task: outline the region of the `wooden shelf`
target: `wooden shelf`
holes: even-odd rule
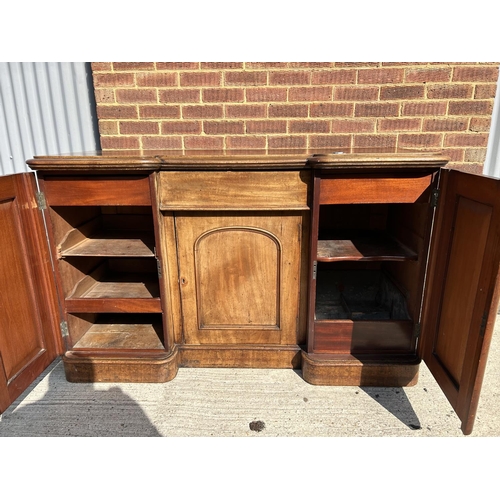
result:
[[[317,260],[321,262],[352,261],[398,261],[417,260],[417,255],[418,254],[389,236],[382,234],[375,234],[377,235],[355,236],[349,239],[340,239],[318,240],[317,253]]]
[[[84,239],[75,245],[69,248],[61,248],[60,253],[61,257],[80,256],[124,257],[154,257],[154,236],[148,232],[139,233],[135,232],[119,232],[109,231],[96,234]]]
[[[115,318],[111,315],[103,318],[99,323],[94,323],[74,346],[74,349],[152,349],[164,350],[164,347],[158,335],[157,330],[161,327],[151,323],[143,323],[128,321],[121,323],[118,322],[123,316]]]

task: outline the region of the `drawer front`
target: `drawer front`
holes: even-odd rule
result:
[[[159,188],[160,210],[256,210],[308,209],[307,201],[310,172],[291,171],[285,172],[212,171],[208,172],[189,172],[165,171],[160,173]]]
[[[395,177],[369,176],[330,178],[325,178],[321,179],[320,196],[319,204],[343,204],[366,203],[414,203],[422,196],[430,186],[433,178],[432,174],[427,174],[420,176],[399,176]]]
[[[45,177],[43,188],[48,204],[52,206],[81,206],[85,205],[116,206],[151,206],[151,199],[149,177],[145,176],[110,177],[106,176],[87,176],[83,177]]]

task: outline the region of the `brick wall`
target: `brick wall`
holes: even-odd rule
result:
[[[173,149],[234,149],[382,147],[403,147],[446,151],[455,168],[480,172],[484,162],[498,75],[498,63],[177,63],[152,63],[99,62],[92,65],[102,150]]]

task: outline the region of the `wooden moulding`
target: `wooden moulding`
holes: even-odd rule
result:
[[[432,183],[433,175],[429,174],[421,176],[402,176],[392,177],[381,174],[366,175],[331,178],[325,178],[321,180],[321,188],[319,199],[319,204],[382,203],[415,203]]]
[[[182,345],[180,348],[180,366],[185,367],[191,367],[208,368],[212,367],[225,368],[286,368],[299,369],[301,363],[299,346],[294,345],[272,346],[235,346],[213,345],[198,346],[194,345]]]
[[[161,354],[147,355],[141,356],[137,353],[133,353],[129,356],[125,355],[94,354],[90,356],[88,352],[66,352],[63,356],[66,378],[69,382],[82,383],[105,382],[112,383],[116,382],[131,383],[161,383],[170,381],[176,376],[179,364],[179,352],[175,346],[170,353],[165,352]]]
[[[151,200],[148,176],[130,176],[124,178],[103,176],[87,177],[45,177],[44,182],[44,190],[48,203],[52,206],[78,206],[101,205],[151,206]]]
[[[383,361],[374,359],[362,361],[352,356],[342,355],[332,355],[310,354],[302,352],[302,375],[305,381],[313,385],[344,386],[367,386],[396,387],[413,386],[418,382],[419,360],[415,358],[400,358],[388,359]]]

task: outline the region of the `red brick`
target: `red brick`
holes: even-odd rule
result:
[[[331,101],[332,97],[332,89],[329,87],[299,87],[297,88],[291,88],[289,91],[289,101],[309,101],[307,102],[316,101]]]
[[[94,87],[116,87],[135,86],[135,77],[134,73],[105,73],[101,74],[93,74]]]
[[[432,85],[428,86],[427,93],[427,97],[430,99],[454,99],[471,98],[473,90],[473,85],[449,84],[443,85]]]
[[[454,170],[458,170],[464,172],[476,174],[482,174],[483,169],[483,165],[481,164],[455,163],[448,164],[448,166],[452,168]]]
[[[390,68],[392,69],[384,68],[382,69],[367,69],[358,71],[358,84],[376,84],[399,83],[403,82],[404,73],[403,69]]]
[[[126,106],[112,105],[106,106],[102,105],[97,107],[97,115],[99,119],[112,118],[119,118],[117,119],[126,118],[138,118],[137,106]]]
[[[184,145],[186,150],[202,149],[213,150],[222,150],[224,145],[224,138],[222,137],[190,136],[192,137],[184,137]]]
[[[266,137],[248,136],[236,136],[234,137],[226,137],[226,147],[229,149],[266,149]]]
[[[403,86],[386,87],[382,87],[380,91],[380,100],[405,99],[415,99],[424,97],[424,85],[401,85]]]
[[[275,105],[271,104],[269,106],[269,117],[308,117],[308,105],[304,104],[285,104],[281,105],[279,104]]]
[[[348,119],[346,120],[332,120],[332,133],[374,133],[375,129],[376,119],[367,119],[363,120],[353,119]]]
[[[205,134],[210,135],[217,135],[240,134],[244,134],[245,132],[244,121],[207,121],[203,123],[203,130]]]
[[[359,117],[376,117],[399,116],[399,111],[400,105],[397,103],[356,103],[355,107],[354,116]]]
[[[287,88],[256,88],[254,89],[246,89],[246,98],[248,102],[279,102],[287,100]]]
[[[408,83],[416,83],[439,82],[446,82],[450,81],[452,72],[451,68],[418,68],[416,69],[407,69],[406,74],[405,81]]]
[[[249,133],[282,133],[282,134],[287,132],[287,124],[286,120],[251,120],[246,122],[246,132]]]
[[[448,115],[491,115],[493,107],[493,101],[453,101],[449,103]]]
[[[484,66],[470,67],[464,66],[466,67],[460,67],[454,68],[453,75],[453,81],[474,82],[497,82],[498,76],[498,66]]]
[[[115,137],[109,137],[105,136],[101,138],[101,147],[103,150],[110,149],[140,149],[139,141],[139,137],[129,137],[125,136]]]
[[[321,103],[319,104],[311,104],[310,109],[310,116],[313,117],[338,117],[336,116],[348,117],[353,115],[354,105],[353,103]]]
[[[289,122],[289,133],[330,133],[330,122],[322,120],[294,120]]]
[[[92,62],[91,64],[91,68],[93,72],[96,71],[111,71],[112,69],[112,63],[110,62]]]
[[[423,133],[419,134],[399,134],[398,141],[398,147],[437,147],[441,146],[442,140],[442,134],[434,133]]]
[[[339,100],[344,101],[372,101],[377,99],[379,91],[378,87],[339,87],[335,88],[334,95],[334,100],[337,101]]]
[[[266,117],[267,113],[267,106],[264,104],[229,104],[225,106],[225,118],[261,118]]]
[[[409,103],[404,103],[402,110],[402,115],[411,116],[426,116],[433,115],[431,116],[445,115],[447,108],[447,102],[423,102],[419,103],[411,102]]]
[[[346,148],[350,148],[351,144],[351,135],[340,135],[331,134],[327,135],[314,135],[310,136],[309,141],[309,147],[311,148],[320,149],[325,148],[332,149],[339,148],[343,149]]]
[[[265,85],[267,82],[267,72],[261,71],[238,71],[236,72],[226,72],[224,75],[225,84],[228,85],[248,86],[255,85]]]
[[[275,71],[269,73],[269,85],[304,85],[310,83],[311,75],[310,71]]]
[[[169,89],[167,90],[159,90],[159,98],[160,102],[169,103],[177,103],[200,102],[200,90],[188,89]]]
[[[216,87],[221,85],[221,80],[222,72],[184,72],[180,74],[180,85],[183,87]]]
[[[475,132],[489,132],[491,125],[491,117],[486,118],[482,118],[472,117],[470,120],[469,129],[470,131]]]
[[[200,134],[202,129],[200,121],[188,121],[181,120],[177,121],[165,121],[161,122],[161,131],[162,135],[181,134]]]
[[[137,79],[137,85],[140,87],[171,87],[177,85],[177,73],[138,73],[136,77]]]
[[[347,70],[333,69],[330,71],[316,71],[312,73],[312,79],[311,83],[314,84],[324,85],[327,84],[356,84],[356,70]]]
[[[469,148],[465,150],[465,154],[464,159],[467,162],[484,162],[486,158],[486,148]]]
[[[382,132],[393,131],[419,131],[421,126],[421,118],[384,118],[379,120],[378,126],[378,130]]]
[[[331,62],[289,62],[287,67],[294,68],[329,68],[331,67],[335,64]]]
[[[474,133],[459,133],[455,134],[446,134],[444,145],[454,147],[460,146],[465,147],[474,147],[482,146],[486,147],[488,140],[488,134]]]
[[[156,62],[156,70],[188,70],[190,69],[195,70],[199,69],[200,63],[198,62]]]
[[[223,105],[193,105],[191,106],[182,106],[182,114],[183,118],[223,118]]]
[[[157,103],[157,91],[154,89],[116,89],[116,98],[117,102],[122,103]]]
[[[112,62],[114,71],[121,71],[142,70],[154,70],[156,65],[152,62]]]
[[[244,98],[244,90],[240,88],[232,88],[230,89],[223,88],[219,89],[203,89],[202,94],[202,98],[203,102],[216,102],[220,103],[235,102],[243,102]]]
[[[119,134],[118,127],[118,123],[115,121],[110,121],[104,120],[106,121],[99,120],[98,124],[99,132],[101,136],[106,135],[117,135]]]
[[[100,103],[115,103],[115,95],[114,90],[110,88],[111,89],[95,89],[94,94],[95,99],[98,106]]]
[[[307,144],[307,140],[306,136],[268,136],[268,147],[271,149],[280,149],[285,148],[294,149],[301,149],[306,148]]]
[[[491,99],[495,98],[497,86],[496,84],[478,84],[475,89],[474,96],[475,99]]]
[[[383,135],[379,134],[375,135],[355,135],[353,147],[364,148],[396,148],[397,137],[394,135]]]
[[[452,162],[463,162],[464,160],[464,156],[465,150],[461,148],[445,148],[447,149],[443,150],[445,156],[449,158],[451,163]]]
[[[288,67],[286,62],[246,62],[245,64],[245,68],[250,69],[267,69],[284,68]]]
[[[336,62],[334,67],[379,67],[381,63],[375,62]]]
[[[429,118],[424,120],[423,129],[425,131],[431,132],[434,131],[465,131],[467,128],[468,119],[464,118],[452,119],[454,118],[443,119]]]
[[[180,118],[181,115],[180,110],[180,106],[176,105],[146,105],[142,106],[139,106],[139,111],[141,119],[156,118]]]
[[[204,69],[242,69],[244,63],[240,62],[202,62],[201,64],[201,68]]]
[[[153,135],[159,133],[159,124],[156,122],[147,121],[143,121],[131,122],[126,121],[124,122],[120,122],[120,133],[124,135],[146,135],[144,134]]]
[[[154,150],[161,149],[178,150],[182,149],[182,137],[178,136],[174,137],[164,136],[150,137],[142,137],[142,145],[144,149],[149,150],[147,149]]]

